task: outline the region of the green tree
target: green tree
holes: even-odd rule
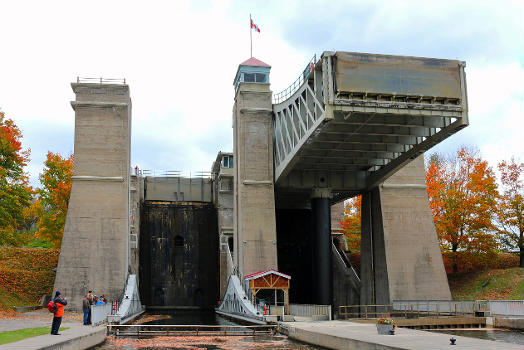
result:
[[[511,162],[503,161],[497,165],[501,174],[502,192],[499,200],[497,213],[498,215],[498,231],[500,235],[501,242],[510,249],[517,248],[520,254],[520,267],[524,267],[524,185],[522,177],[524,170],[524,163],[517,164],[512,157]]]
[[[44,171],[40,176],[40,181],[43,187],[38,190],[40,197],[40,219],[38,226],[37,236],[52,243],[55,247],[59,248],[61,243],[72,185],[73,165],[73,154],[66,158],[57,153],[48,152],[45,164]]]
[[[21,243],[23,236],[21,229],[25,221],[24,209],[30,206],[32,197],[32,188],[29,186],[27,174],[23,170],[29,160],[30,150],[23,150],[21,142],[22,134],[20,130],[12,120],[5,117],[5,113],[0,112],[0,245],[17,245]]]

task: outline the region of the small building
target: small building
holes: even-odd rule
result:
[[[284,306],[285,314],[289,314],[289,292],[291,276],[285,274],[272,269],[270,270],[262,271],[251,274],[244,277],[245,285],[248,290],[248,294],[253,304],[257,306],[257,296],[262,290],[270,300],[273,298],[273,305],[277,307],[280,306]],[[283,292],[283,301],[279,304],[278,290]],[[272,290],[274,291],[274,295],[267,294],[267,292]]]
[[[239,83],[243,82],[256,83],[269,83],[269,75],[271,66],[253,57],[252,57],[247,60],[241,63],[238,68],[234,81],[235,92],[237,90]]]

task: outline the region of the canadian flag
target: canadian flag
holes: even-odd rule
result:
[[[251,30],[252,29],[253,29],[258,32],[260,33],[260,30],[258,26],[254,23],[252,19],[250,19]]]

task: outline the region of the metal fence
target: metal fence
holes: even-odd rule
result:
[[[93,326],[95,326],[106,322],[107,320],[107,315],[111,313],[111,309],[112,305],[111,303],[107,303],[103,305],[91,305],[91,322]]]
[[[78,77],[77,75],[77,83],[89,83],[110,84],[126,84],[126,80],[125,78],[119,79],[107,78],[99,77],[101,78],[82,77]]]
[[[445,300],[432,300],[428,301],[414,300],[410,301],[394,301],[393,304],[383,305],[359,305],[339,306],[339,318],[359,318],[370,319],[388,316],[393,316],[410,318],[423,317],[431,317],[469,315],[486,315],[490,310],[487,300],[465,300],[461,301]]]
[[[498,300],[496,301],[488,301],[490,313],[495,316],[511,316],[524,317],[524,300]]]
[[[331,305],[326,305],[304,304],[290,304],[289,307],[290,314],[296,316],[311,317],[315,315],[327,315],[331,321]]]
[[[286,100],[295,93],[298,89],[306,80],[311,72],[313,71],[316,63],[316,53],[311,60],[310,60],[300,76],[288,87],[282,91],[278,93],[273,95],[273,103],[276,104],[280,103]]]
[[[457,315],[462,314],[467,314],[484,313],[489,311],[489,307],[487,301],[483,300],[430,300],[426,301],[416,300],[407,300],[403,301],[393,301],[393,311],[399,311],[403,312],[408,311],[425,313],[444,314],[453,314]]]

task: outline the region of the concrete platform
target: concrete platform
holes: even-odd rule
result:
[[[80,323],[63,323],[61,327],[69,327],[69,329],[62,331],[60,335],[56,336],[50,334],[29,338],[15,342],[0,345],[0,350],[81,350],[88,349],[104,342],[106,338],[106,326],[100,326],[94,327],[88,326],[84,326]]]
[[[325,321],[321,322],[301,322],[279,323],[279,330],[286,334],[292,339],[331,349],[345,349],[404,350],[440,350],[450,346],[450,335],[402,328],[397,328],[395,336],[387,335],[377,335],[376,325],[365,324],[346,321]],[[455,345],[450,349],[457,350],[522,350],[522,345],[484,340],[458,336],[454,336],[457,340]]]

